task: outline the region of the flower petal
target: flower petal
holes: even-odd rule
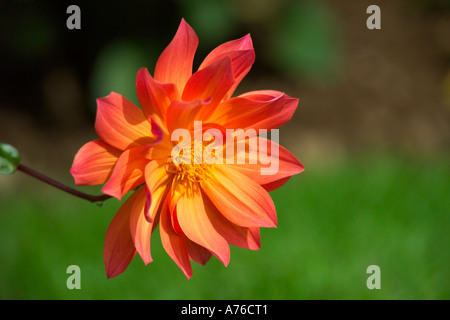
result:
[[[118,160],[110,178],[101,191],[120,200],[126,193],[144,183],[145,180],[144,175],[145,166],[150,161],[142,156],[142,151],[146,146],[129,149],[124,151]]]
[[[207,261],[208,262],[212,255],[211,252],[192,241],[187,238],[186,239],[186,244],[190,259],[202,265],[205,265]]]
[[[241,81],[249,71],[255,60],[255,54],[250,33],[239,39],[227,42],[214,49],[204,60],[198,69],[200,70],[208,66],[214,62],[226,56],[230,57],[234,76],[235,82],[229,90],[224,98],[227,99],[232,95],[234,91]]]
[[[130,230],[130,215],[134,203],[139,193],[133,193],[120,208],[112,220],[106,233],[103,254],[106,272],[108,278],[115,277],[124,271],[135,256],[136,251]]]
[[[227,129],[241,129],[246,130],[250,128],[257,130],[264,129],[269,131],[282,125],[291,119],[296,109],[299,100],[292,98],[278,91],[269,91],[265,90],[259,92],[257,91],[229,99],[223,102],[216,108],[207,121],[220,124]]]
[[[151,196],[151,204],[147,203],[146,206],[145,216],[148,221],[152,222],[161,208],[162,203],[165,198],[168,191],[170,187],[170,182],[169,176],[166,171],[165,166],[166,161],[165,160],[155,160],[151,161],[146,165],[145,170],[145,177],[146,187]]]
[[[208,104],[209,104],[211,100],[203,101],[198,99],[193,101],[188,102],[180,101],[176,100],[171,103],[167,110],[166,121],[167,128],[170,134],[177,129],[185,129],[189,130],[189,131],[193,129],[194,121],[198,119],[202,108],[209,108]]]
[[[216,169],[212,174],[211,178],[202,182],[202,188],[219,211],[229,220],[237,225],[245,227],[275,227],[277,222],[275,207],[269,193],[257,183],[243,174],[226,165],[216,165]]]
[[[171,42],[161,55],[156,63],[154,75],[155,80],[164,83],[173,83],[178,89],[181,94],[185,85],[192,73],[192,66],[194,57],[198,44],[198,39],[193,29],[182,19],[176,34]]]
[[[204,109],[201,120],[209,116],[214,109],[220,102],[235,82],[232,69],[231,60],[228,56],[216,61],[207,67],[193,74],[186,84],[182,96],[182,101],[193,101],[199,99],[203,101],[212,100]]]
[[[230,245],[236,246],[253,250],[257,250],[260,248],[261,244],[259,228],[255,227],[248,228],[239,226],[233,223],[226,219],[214,205],[208,197],[203,197],[205,208],[209,218],[215,229]]]
[[[304,167],[300,161],[286,149],[279,145],[275,142],[261,137],[254,136],[249,138],[245,137],[245,147],[239,147],[241,140],[229,143],[238,145],[237,149],[243,149],[237,151],[233,156],[226,159],[225,162],[234,169],[244,174],[261,185],[267,185],[279,180],[284,179],[304,171]],[[250,158],[257,159],[254,164],[250,162]],[[245,163],[238,163],[243,161],[239,159],[245,159]],[[227,151],[228,144],[224,147]]]
[[[149,145],[148,148],[144,148],[143,152],[143,156],[148,159],[166,159],[171,156],[173,145],[172,141],[170,140],[170,136],[167,134],[163,134],[163,136],[161,142],[153,145]]]
[[[173,230],[169,211],[167,202],[167,201],[163,204],[160,216],[160,231],[161,241],[163,246],[165,250],[172,259],[178,266],[182,271],[188,279],[192,277],[192,268],[189,257],[187,249],[185,237],[178,234]]]
[[[145,217],[145,208],[147,199],[145,186],[135,192],[136,196],[133,204],[131,208],[130,218],[129,225],[135,248],[142,258],[145,264],[152,262],[150,247],[150,240],[152,232],[153,227],[153,223],[148,221]]]
[[[165,113],[171,101],[177,99],[180,94],[175,86],[171,83],[162,83],[153,79],[146,68],[141,68],[138,72],[136,80],[136,89],[139,102],[142,109],[147,118],[150,116],[153,117],[158,116],[162,119],[165,119]]]
[[[179,200],[176,207],[178,222],[185,235],[194,242],[210,251],[226,266],[228,265],[230,257],[230,250],[227,242],[215,229],[209,218],[204,206],[203,198],[200,187],[195,182],[190,189]]]
[[[141,110],[125,98],[119,94],[113,92],[108,96],[97,100],[97,115],[95,125],[95,129],[97,133],[105,142],[118,149],[123,150],[144,145],[154,144],[159,137],[157,135],[162,131],[155,122],[150,123]]]
[[[122,152],[119,150],[109,145],[100,139],[89,142],[82,146],[75,156],[72,167],[70,171],[75,180],[75,185],[96,185],[105,183],[109,178],[118,159]]]
[[[262,185],[261,185],[263,188],[269,192],[277,189],[284,185],[290,178],[291,177],[287,177]]]

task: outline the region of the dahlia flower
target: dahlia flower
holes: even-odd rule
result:
[[[106,233],[104,248],[104,259],[107,277],[115,277],[124,271],[138,252],[145,264],[152,262],[151,249],[151,235],[158,225],[162,246],[188,279],[192,276],[191,260],[204,265],[214,254],[226,267],[230,259],[230,245],[256,250],[260,248],[260,227],[276,227],[277,221],[275,206],[268,192],[280,187],[293,175],[303,171],[303,166],[293,155],[274,141],[265,138],[264,134],[275,129],[290,120],[299,101],[279,91],[269,90],[252,91],[232,98],[233,93],[240,82],[249,71],[255,59],[254,49],[250,35],[220,45],[207,55],[196,72],[192,72],[194,56],[199,41],[193,30],[183,18],[174,38],[158,59],[153,76],[144,67],[137,72],[136,87],[140,108],[113,91],[109,96],[97,100],[97,112],[95,127],[99,139],[86,143],[76,154],[71,171],[77,185],[93,185],[104,184],[102,192],[119,200],[132,191],[113,218]],[[272,161],[270,171],[268,159]]]

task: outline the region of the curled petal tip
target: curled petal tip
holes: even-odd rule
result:
[[[150,118],[151,128],[152,134],[154,135],[155,139],[155,141],[151,144],[154,145],[155,145],[159,143],[162,139],[164,134],[162,129],[160,125],[152,118]]]
[[[249,47],[253,48],[253,45],[251,35],[250,33],[246,34],[242,39],[244,40],[243,43]]]
[[[145,207],[144,216],[147,222],[152,223],[153,221],[152,217],[150,215],[150,211],[152,200],[151,192],[150,191],[148,187],[146,185],[145,191],[146,189],[146,202]]]

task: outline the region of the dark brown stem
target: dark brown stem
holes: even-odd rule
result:
[[[90,195],[67,186],[32,169],[22,164],[18,164],[16,168],[21,171],[37,179],[55,187],[70,194],[94,203],[102,202],[112,197],[104,194],[100,195]]]

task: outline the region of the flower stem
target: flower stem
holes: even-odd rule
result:
[[[102,202],[112,197],[104,194],[100,195],[90,195],[67,186],[30,168],[22,164],[18,164],[16,168],[21,171],[37,179],[68,193],[75,196],[86,200],[95,203]]]

